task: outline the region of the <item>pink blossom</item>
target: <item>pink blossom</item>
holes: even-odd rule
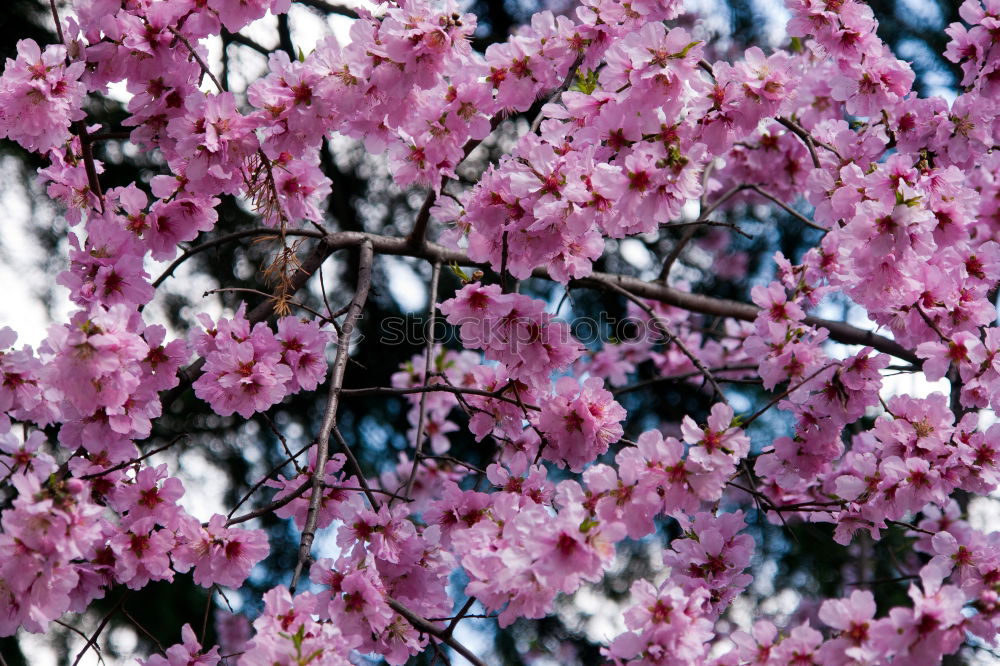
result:
[[[139,660],[140,666],[214,666],[220,662],[219,647],[215,646],[210,650],[203,650],[195,635],[193,630],[189,624],[185,624],[182,629],[182,643],[170,646],[166,651],[164,656],[154,655],[147,660]]]
[[[576,380],[565,376],[556,382],[556,395],[543,404],[538,427],[545,433],[548,446],[544,454],[546,458],[567,466],[574,471],[579,471],[585,463],[606,451],[609,444],[618,440],[623,432],[620,422],[625,416],[625,411],[603,387],[603,382],[598,378],[591,378],[584,381],[582,388]]]
[[[82,106],[85,87],[78,80],[84,70],[84,62],[66,63],[66,48],[61,45],[47,45],[43,52],[34,40],[28,39],[17,42],[18,60],[7,59],[3,74],[0,78],[0,133],[16,141],[30,151],[45,152],[70,140],[70,123],[84,118]]]
[[[185,521],[179,533],[178,545],[172,556],[174,564],[181,572],[194,567],[193,576],[195,583],[205,587],[210,587],[215,584],[236,588],[240,587],[249,574],[253,566],[269,553],[266,535],[260,530],[248,530],[226,527],[226,518],[216,513],[206,526],[199,526],[193,521]]]

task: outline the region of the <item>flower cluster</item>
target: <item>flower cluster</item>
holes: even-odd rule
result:
[[[116,584],[135,590],[189,572],[197,585],[240,587],[270,551],[265,532],[237,526],[268,511],[295,524],[303,540],[291,588],[305,571],[313,590],[270,589],[256,621],[222,619],[219,646],[201,645],[187,624],[178,643],[144,661],[150,666],[218,663],[231,648],[243,666],[346,664],[371,653],[397,665],[454,636],[455,581],[504,627],[553,614],[559,598],[601,581],[614,566],[623,540],[645,540],[667,521],[680,529],[661,551],[662,581],[635,580],[622,632],[602,650],[616,664],[917,664],[938,662],[972,635],[995,644],[1000,626],[1000,533],[974,529],[953,497],[994,492],[1000,482],[1000,426],[979,411],[1000,407],[1000,343],[994,302],[1000,274],[1000,153],[997,149],[1000,6],[996,0],[964,0],[944,55],[962,69],[962,89],[952,102],[913,94],[914,73],[879,39],[873,11],[861,0],[787,0],[794,48],[770,53],[753,46],[731,63],[678,24],[680,0],[584,0],[571,12],[544,11],[481,54],[470,46],[477,22],[454,1],[401,0],[358,12],[345,44],[328,35],[308,54],[271,53],[266,76],[233,93],[209,69],[207,40],[290,9],[290,0],[79,1],[59,28],[64,45],[22,40],[0,76],[0,134],[47,159],[40,182],[66,213],[68,267],[56,277],[75,308],[34,350],[0,328],[0,635],[43,631],[67,612],[81,613]],[[497,273],[499,285],[480,272],[437,306],[463,348],[430,345],[373,392],[404,396],[413,455],[402,452],[368,479],[333,422],[345,375],[337,365],[322,428],[347,450],[311,445],[253,487],[274,489],[272,504],[236,517],[195,517],[181,504],[185,486],[145,447],[168,391],[185,380],[218,416],[251,419],[298,391],[315,392],[328,374],[326,347],[336,338],[316,320],[281,317],[273,328],[238,311],[217,321],[201,313],[186,341],[146,319],[155,290],[148,266],[197,252],[185,244],[214,229],[223,196],[237,199],[271,229],[249,231],[278,238],[285,265],[310,273],[284,242],[296,223],[327,224],[328,147],[350,139],[381,157],[396,185],[430,189],[421,217],[447,225],[434,244],[421,222],[407,240],[310,229],[324,251],[347,242],[438,262],[457,257]],[[909,603],[880,611],[873,593],[861,589],[805,607],[784,627],[762,618],[746,632],[719,621],[750,582],[755,543],[741,509],[752,501],[763,520],[830,524],[834,542],[849,548],[860,529],[877,542],[887,529],[908,529]],[[745,271],[747,258],[711,216],[759,203],[761,196],[808,225],[811,247],[794,263],[779,252],[745,304],[706,297],[675,260],[731,277]],[[627,315],[649,334],[585,347],[548,305],[508,284],[532,277],[629,296]],[[123,86],[129,140],[168,172],[103,192],[84,97]],[[657,283],[592,272],[608,247],[705,223],[712,232],[678,239]],[[468,188],[458,183],[458,165],[508,114],[541,113]],[[629,418],[627,394],[665,380],[685,382],[706,409]],[[951,394],[890,395],[882,384],[892,356],[910,365],[892,367],[951,384]],[[755,378],[773,397],[762,410],[738,415],[728,381]],[[817,316],[846,298],[892,339]],[[789,415],[789,430],[766,438],[750,427],[772,407]],[[476,465],[447,455],[467,431],[484,452]],[[311,558],[317,529],[329,530],[337,556]],[[353,351],[346,324],[337,340],[339,364]]]
[[[197,353],[205,358],[204,373],[194,383],[195,394],[210,404],[218,414],[229,415],[235,412],[246,418],[259,411],[264,411],[295,391],[315,389],[326,373],[325,347],[330,335],[315,322],[303,322],[291,317],[283,318],[279,323],[277,336],[265,323],[256,323],[251,330],[242,307],[232,319],[221,319],[215,323],[203,314],[202,321],[206,328],[193,334],[192,345]]]

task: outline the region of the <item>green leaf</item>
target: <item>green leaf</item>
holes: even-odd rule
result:
[[[469,277],[457,263],[458,262],[453,262],[449,267],[456,276],[464,283],[471,281]]]
[[[581,67],[577,72],[574,82],[571,89],[590,95],[597,89],[598,83],[598,76],[596,71],[588,70],[583,70]]]
[[[700,41],[693,41],[688,44],[679,53],[671,55],[672,58],[677,59],[682,59],[688,54],[690,50],[702,42]]]

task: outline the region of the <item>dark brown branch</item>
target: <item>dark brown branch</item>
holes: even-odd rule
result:
[[[497,391],[453,386],[445,384],[434,384],[430,385],[403,388],[389,387],[374,387],[354,389],[344,389],[340,392],[342,397],[357,397],[377,395],[396,396],[434,392],[445,392],[455,394],[465,394],[482,396],[516,405],[521,404],[518,400],[501,395],[507,387]],[[539,406],[528,404],[526,408],[535,411],[541,410]]]
[[[778,123],[784,126],[791,131],[802,140],[810,154],[815,169],[821,168],[821,164],[816,152],[814,140],[811,135],[802,128],[785,118],[779,117],[776,119]]]
[[[677,223],[667,223],[659,225],[661,229],[681,228],[703,226],[712,226],[729,228],[748,239],[753,239],[753,236],[739,228],[739,226],[733,223],[715,221],[707,220],[702,221],[697,221]]]
[[[104,616],[93,634],[78,654],[77,654],[72,666],[77,666],[85,654],[91,647],[95,647],[97,640],[112,618],[115,613],[117,612],[124,602],[128,595],[128,591],[126,591],[109,611]]]
[[[248,47],[267,57],[272,53],[272,49],[268,49],[254,40],[240,33],[228,33],[227,31],[226,36],[229,42]]]
[[[358,18],[357,12],[349,7],[344,6],[328,2],[324,0],[295,0],[298,4],[318,10],[327,14],[334,14],[356,19]]]
[[[778,117],[775,120],[798,136],[808,147],[817,145],[833,153],[838,159],[842,159],[840,153],[834,146],[816,139],[804,128],[793,120],[788,118]],[[814,149],[809,149],[813,156],[814,164],[819,167],[818,160],[816,157]]]
[[[642,389],[658,383],[681,381],[701,376],[700,371],[695,371],[674,375],[657,377],[642,381],[626,386],[615,388],[610,392],[614,395],[618,395]],[[717,382],[739,382],[745,380],[732,378],[718,377],[717,374],[723,372],[736,372],[757,370],[758,364],[743,364],[745,365],[726,366],[708,369],[716,376]]]
[[[387,597],[387,604],[402,616],[416,629],[422,633],[435,637],[453,649],[475,666],[487,666],[481,659],[465,646],[454,639],[448,630],[439,628],[427,620],[414,613],[394,599]]]
[[[696,313],[753,322],[756,318],[760,308],[752,304],[718,298],[682,291],[657,282],[648,282],[639,278],[615,274],[596,272],[587,277],[571,281],[570,286],[606,290],[624,289],[638,297],[653,300]],[[465,253],[427,241],[421,248],[414,248],[406,238],[385,236],[355,231],[342,231],[327,234],[301,264],[291,280],[290,294],[303,286],[308,279],[334,251],[359,245],[364,240],[370,241],[374,252],[380,254],[418,258],[463,266],[485,266],[471,261]],[[861,329],[846,323],[809,316],[802,321],[806,325],[826,328],[832,340],[849,345],[867,346],[920,367],[922,360],[911,350],[890,339],[868,330]],[[200,375],[204,360],[200,359],[180,371],[181,385],[160,397],[165,409]],[[266,320],[274,312],[269,301],[249,312],[248,320],[252,323]],[[545,267],[533,270],[533,277],[552,280]],[[302,235],[316,236],[315,232],[303,230]],[[244,234],[252,235],[261,231],[255,230]]]
[[[230,233],[192,247],[185,251],[181,256],[174,260],[152,284],[155,289],[164,281],[173,274],[175,270],[189,258],[201,252],[235,241],[254,236],[269,237],[279,237],[283,234],[278,230],[259,228]],[[324,234],[313,230],[286,230],[283,235],[290,236],[298,236],[318,238],[322,238]]]
[[[86,139],[88,143],[96,143],[101,141],[118,140],[123,140],[125,141],[130,140],[131,135],[131,131],[120,131],[116,132],[103,132],[98,134],[88,135]]]

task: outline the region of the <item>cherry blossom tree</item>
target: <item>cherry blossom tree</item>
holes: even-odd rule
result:
[[[970,503],[995,491],[1000,471],[1000,341],[995,304],[1000,272],[998,159],[992,149],[1000,104],[1000,2],[964,0],[942,55],[963,72],[955,98],[918,96],[913,69],[880,39],[873,11],[859,0],[788,0],[787,48],[716,58],[680,0],[586,0],[561,11],[544,10],[483,52],[472,48],[478,21],[453,0],[410,0],[351,10],[347,34],[323,36],[313,49],[270,51],[266,73],[237,91],[214,69],[209,47],[216,39],[264,48],[240,32],[266,16],[285,16],[291,0],[76,0],[51,4],[56,41],[22,40],[0,76],[0,133],[46,161],[37,176],[67,224],[67,251],[58,280],[73,306],[34,349],[0,328],[0,635],[43,634],[107,603],[74,659],[92,658],[109,621],[127,613],[128,594],[185,581],[208,590],[206,611],[167,628],[175,644],[158,645],[142,664],[338,665],[369,657],[400,665],[412,659],[493,663],[498,656],[477,647],[471,621],[502,633],[519,621],[551,618],[618,571],[639,544],[655,549],[651,569],[633,577],[599,652],[609,662],[709,664],[935,664],[971,645],[988,651],[1000,626],[1000,536],[969,519]],[[274,436],[242,441],[249,459],[273,444],[280,463],[257,471],[240,499],[217,513],[194,501],[171,449],[212,445],[176,405],[196,403],[212,414],[207,424],[265,422]],[[780,620],[751,593],[767,528],[791,542],[805,529],[824,535],[823,548],[844,553],[851,579]],[[160,321],[152,304],[188,261],[221,246],[266,247],[253,287],[219,285],[236,306],[220,314],[200,306]],[[762,205],[781,212],[807,247],[768,255],[745,301],[693,289],[683,270],[692,253],[722,277],[749,272],[738,239],[753,235],[732,212]],[[363,150],[417,206],[412,217],[373,232],[336,214],[338,150]],[[400,256],[422,267],[428,301],[417,350],[363,324],[381,287],[378,264]],[[373,405],[400,398],[406,412],[402,454],[361,465],[365,436],[345,437],[345,401],[361,398]],[[112,141],[151,156],[158,169],[108,188],[102,147]],[[581,301],[596,292],[625,314],[629,335],[584,336],[574,324],[595,314]],[[705,405],[703,410],[638,409],[632,398],[670,383]],[[648,277],[621,270],[624,248],[664,239],[669,247]],[[306,401],[316,414],[308,433],[295,435],[268,417],[293,400]],[[91,102],[126,91],[117,126],[92,122]],[[398,369],[388,385],[363,381],[368,356],[388,357]],[[213,604],[242,588],[245,608],[218,614],[213,641],[206,628]],[[278,579],[259,590],[253,573],[278,554],[286,560]],[[244,211],[243,228],[215,235],[230,203]],[[892,552],[892,580],[876,580],[871,553]],[[323,266],[339,259],[351,275],[327,289]],[[906,392],[889,379],[900,372],[920,379]],[[879,594],[881,582],[895,583],[903,599]]]

